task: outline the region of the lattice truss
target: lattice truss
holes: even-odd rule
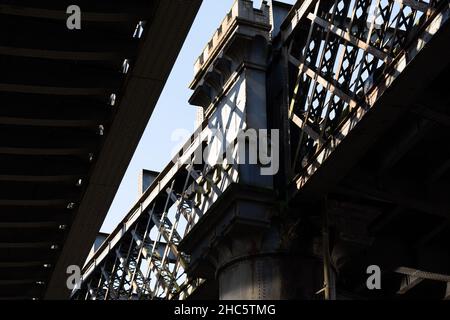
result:
[[[375,86],[395,58],[405,49],[437,7],[447,0],[428,0],[424,1],[404,0],[332,0],[312,1],[304,0],[297,14],[303,13],[296,23],[286,43],[290,68],[289,77],[290,92],[289,115],[291,120],[292,172],[299,173],[310,163],[326,142],[335,135],[340,126],[349,118],[356,108],[367,108],[365,98]],[[299,13],[305,7],[306,11]]]
[[[195,164],[194,157],[189,154],[184,154],[178,159],[192,157],[189,163],[178,166],[178,162],[170,166],[159,182],[153,186],[153,192],[148,192],[148,202],[144,201],[131,212],[116,236],[119,240],[114,243],[114,235],[107,238],[111,241],[98,250],[100,254],[84,268],[85,277],[79,290],[74,291],[73,299],[122,299],[184,299],[204,281],[200,279],[188,279],[185,272],[190,257],[178,251],[178,245],[182,239],[202,216],[209,206],[220,196],[224,189],[237,179],[237,172],[234,166],[225,162],[213,166],[206,164]],[[107,252],[102,256],[101,251]]]

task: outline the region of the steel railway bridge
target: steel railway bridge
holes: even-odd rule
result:
[[[198,108],[203,121],[173,160],[157,175],[122,221],[85,264],[81,283],[71,294],[72,299],[366,299],[450,298],[450,148],[450,106],[447,75],[449,68],[449,0],[299,0],[292,6],[277,1],[263,2],[258,10],[250,0],[237,0],[196,62],[190,103]],[[113,194],[102,196],[100,207],[92,206],[102,192],[88,189],[105,185],[94,179],[111,179],[105,175],[117,169],[108,166],[108,136],[97,161],[104,163],[90,173],[84,197],[76,214],[60,255],[46,294],[47,298],[68,298],[63,271],[69,264],[80,264],[85,250],[72,259],[66,258],[78,243],[91,244],[100,222],[90,224],[92,220],[102,219]],[[162,1],[150,20],[133,70],[151,73],[167,56],[155,52],[153,43],[169,47],[165,32],[152,31],[152,25],[180,30],[172,24],[190,22],[198,3],[192,0],[185,8],[179,8],[183,2]],[[279,150],[279,163],[275,175],[261,175],[266,163],[242,163],[234,161],[240,151],[249,147],[237,137],[248,129],[279,132],[279,143],[268,146],[273,155]],[[31,225],[25,215],[27,210],[37,216],[40,211],[27,205],[12,216],[28,222],[9,222],[2,213],[1,237],[13,237],[14,228],[35,228],[37,233],[26,233],[36,244],[44,226]],[[46,120],[21,120],[12,115],[3,119],[5,130],[27,130],[27,135],[8,133],[8,143],[12,143],[12,137],[26,137],[44,141],[36,134]],[[46,68],[27,56],[45,53],[38,50],[16,50],[0,46],[0,54],[10,57],[4,64],[6,69],[19,70],[16,59],[23,59],[30,68]],[[130,116],[117,119],[119,111],[111,123],[118,121],[135,136],[132,144],[110,131],[111,141],[119,139],[123,145],[115,146],[116,153],[126,146],[131,152],[139,135]],[[0,83],[0,93],[36,99],[38,89],[22,84],[10,84]],[[146,83],[134,85],[127,80],[119,104],[126,100],[128,89],[140,97],[135,102],[142,108],[151,91]],[[9,174],[2,177],[2,194],[20,195],[14,188],[32,179]],[[372,291],[366,286],[367,268],[374,265],[381,269],[382,289]],[[221,154],[225,148],[236,156],[216,164],[201,159],[205,149]],[[163,22],[159,10],[172,10],[170,14],[193,13],[184,21]],[[76,102],[50,90],[45,99],[58,99],[52,110]],[[25,17],[42,11],[15,10],[10,6],[2,6],[0,15],[19,13]],[[14,284],[0,280],[0,291],[5,294],[5,285],[17,287],[31,273],[27,269]],[[0,158],[11,159],[10,168],[16,170],[22,165],[16,153]],[[41,192],[54,195],[65,192],[58,186],[54,190],[36,189],[30,198]],[[31,167],[41,173],[62,168],[58,158],[47,170]],[[24,250],[23,245],[2,244],[3,250]],[[46,257],[39,248],[29,253],[37,259]],[[79,72],[89,67],[80,61],[72,70]],[[0,199],[0,206],[11,206],[20,202]],[[13,153],[15,149],[4,142],[0,151]],[[45,185],[59,186],[54,178],[46,177]],[[3,99],[16,104],[10,110],[18,110],[19,99]],[[117,188],[118,180],[113,178],[108,190]],[[46,57],[45,63],[60,63],[58,59]],[[161,74],[167,74],[170,67],[167,61]],[[74,203],[78,207],[78,201],[65,199],[62,204]],[[85,85],[87,71],[78,78]],[[218,139],[217,130],[223,133],[224,139]],[[92,105],[80,104],[92,112]],[[11,272],[18,272],[18,266],[11,266]],[[90,209],[82,210],[83,200]],[[81,240],[86,229],[89,236]]]

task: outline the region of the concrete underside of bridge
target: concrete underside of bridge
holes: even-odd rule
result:
[[[66,299],[70,292],[66,285],[66,268],[70,265],[82,266],[90,249],[160,94],[201,2],[196,0],[112,1],[75,1],[81,10],[81,30],[69,30],[66,26],[66,9],[73,1],[7,1],[0,2],[0,134],[0,299],[29,299],[33,298]],[[144,21],[142,37],[138,35],[140,21]]]

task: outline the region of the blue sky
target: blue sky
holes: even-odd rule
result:
[[[143,168],[156,171],[162,170],[170,160],[172,149],[181,142],[171,140],[172,134],[175,130],[182,129],[192,132],[194,128],[196,112],[195,107],[189,105],[187,101],[192,93],[188,86],[193,76],[193,64],[233,4],[234,0],[203,0],[203,3],[185,42],[145,131],[137,148],[102,227],[101,232],[111,232],[127,213],[138,198],[138,181],[139,173]],[[259,8],[261,1],[254,0],[255,6]],[[294,0],[286,0],[282,2],[294,3]]]

